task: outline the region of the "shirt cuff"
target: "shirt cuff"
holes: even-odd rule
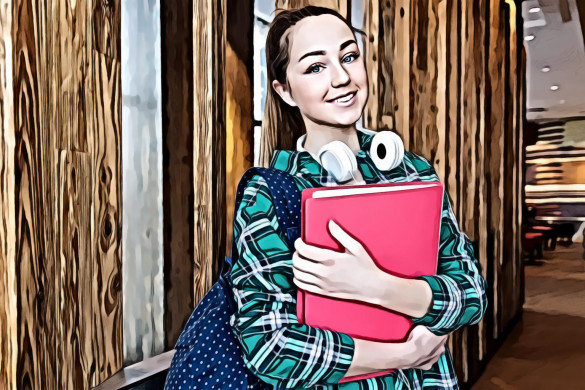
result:
[[[423,317],[411,317],[415,325],[423,325],[431,328],[438,325],[443,319],[444,321],[450,307],[450,294],[447,282],[443,279],[441,275],[423,275],[414,279],[425,280],[430,286],[432,293],[432,301],[428,311]]]
[[[345,359],[337,359],[337,363],[335,366],[331,366],[331,372],[324,376],[320,382],[323,382],[327,384],[337,384],[345,375],[349,369],[355,353],[355,343],[352,337],[344,333],[336,332],[330,332],[335,336],[339,337],[337,345],[340,345],[340,350],[335,352],[340,356],[345,356]]]

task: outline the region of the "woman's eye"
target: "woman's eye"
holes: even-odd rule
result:
[[[322,66],[317,64],[315,65],[311,65],[313,66],[309,67],[306,73],[319,73],[322,67]]]
[[[349,63],[357,59],[358,55],[354,53],[351,54],[343,58],[342,62],[347,63]]]

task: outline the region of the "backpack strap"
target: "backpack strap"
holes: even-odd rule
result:
[[[286,232],[291,228],[300,228],[301,194],[297,187],[292,175],[280,170],[273,168],[251,167],[243,175],[238,185],[235,203],[234,216],[238,210],[245,188],[254,175],[259,174],[266,180],[273,200],[279,224],[282,229]],[[226,256],[227,265],[231,268],[231,264],[236,260],[237,252],[236,241],[232,240],[231,260]],[[288,241],[289,236],[285,235]],[[294,243],[289,242],[290,246]]]

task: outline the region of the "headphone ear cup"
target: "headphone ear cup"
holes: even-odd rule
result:
[[[321,148],[318,153],[318,156],[322,166],[333,176],[338,183],[341,183],[349,180],[353,177],[353,173],[357,170],[357,161],[350,148],[346,144],[341,141],[332,141]]]
[[[396,133],[389,131],[380,131],[373,137],[370,148],[370,156],[378,169],[385,171],[391,170],[396,167],[402,162],[404,155],[404,146],[402,141]]]

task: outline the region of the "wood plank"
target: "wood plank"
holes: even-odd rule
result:
[[[174,355],[176,351],[174,349],[153,357],[145,359],[142,361],[124,368],[92,390],[127,389],[134,385],[136,386],[133,388],[145,386],[143,382],[145,379],[153,377],[162,372],[168,370]]]
[[[12,32],[13,28],[13,18],[12,14],[13,0],[1,0],[0,5],[0,119],[1,124],[0,131],[0,218],[3,222],[0,226],[0,388],[10,390],[16,390],[18,350],[17,323],[17,288],[15,270],[15,262],[17,246],[16,239],[15,180],[15,131],[13,97],[13,54],[12,50],[13,44]]]
[[[253,48],[254,2],[250,0],[227,0],[227,20],[226,69],[225,73],[226,77],[226,240],[225,255],[230,256],[232,245],[234,205],[237,186],[244,172],[254,165],[253,95]]]
[[[363,56],[368,76],[368,83],[369,95],[362,116],[363,126],[368,129],[379,130],[385,127],[389,129],[393,127],[393,120],[389,127],[382,124],[380,108],[386,98],[392,99],[392,80],[384,70],[388,70],[388,67],[383,65],[379,62],[388,57],[383,55],[385,50],[391,50],[392,45],[391,41],[386,45],[380,45],[379,37],[391,37],[391,32],[382,29],[386,27],[386,20],[395,8],[392,6],[386,7],[386,3],[370,0],[364,0],[362,6],[364,17],[364,31],[366,35],[362,37]],[[383,96],[381,91],[388,91],[389,97]],[[383,20],[383,25],[379,25],[379,20]],[[378,13],[382,13],[381,18]]]
[[[437,104],[438,54],[439,25],[438,16],[440,0],[424,0],[413,3],[410,27],[411,42],[410,87],[410,108],[409,123],[410,135],[409,150],[434,162],[438,144],[438,136],[437,119],[438,109]]]
[[[14,172],[17,179],[15,183],[15,235],[17,244],[15,266],[19,318],[17,322],[18,354],[16,386],[20,388],[56,388],[57,373],[55,357],[56,333],[55,325],[56,305],[55,253],[51,248],[54,238],[54,204],[51,191],[54,142],[49,126],[46,103],[49,97],[47,81],[48,69],[47,53],[51,40],[50,34],[43,34],[46,20],[46,3],[41,3],[38,7],[25,0],[13,4],[14,24],[19,27],[13,30],[14,75],[15,150],[14,155],[15,163]]]
[[[121,103],[120,62],[94,50],[91,54],[88,86],[86,100],[88,104],[88,139],[92,170],[91,175],[93,192],[91,196],[94,206],[92,210],[91,241],[91,251],[93,260],[92,279],[93,290],[92,295],[92,355],[95,361],[92,372],[87,373],[90,377],[92,387],[100,383],[122,367],[123,357],[122,322],[122,309],[121,204]],[[93,19],[93,23],[99,23],[99,20]]]
[[[225,48],[225,0],[217,1],[208,0],[194,3],[193,16],[193,34],[194,54],[193,65],[194,77],[194,137],[193,153],[194,175],[194,261],[195,265],[194,278],[194,303],[197,305],[217,278],[225,250],[225,233],[226,229],[225,212],[225,188],[226,184],[225,171],[225,149],[226,145],[225,124],[225,89],[224,70]]]
[[[92,285],[92,262],[86,260],[91,258],[91,225],[91,194],[88,190],[91,186],[91,160],[89,154],[63,150],[55,152],[57,159],[55,188],[60,191],[57,198],[58,234],[56,245],[59,258],[57,277],[59,284],[57,327],[60,336],[57,345],[56,360],[60,362],[57,381],[59,387],[80,389],[89,388],[94,357],[92,353],[92,322],[84,320],[92,317],[92,289],[86,287]]]
[[[486,169],[490,178],[486,182],[486,190],[490,199],[487,214],[490,222],[488,232],[488,242],[494,247],[487,249],[494,255],[489,259],[492,270],[487,271],[493,275],[493,280],[489,280],[492,293],[493,321],[492,338],[497,340],[501,331],[501,323],[500,325],[502,299],[499,293],[501,286],[501,267],[500,260],[503,255],[502,245],[503,237],[503,205],[502,201],[503,195],[503,161],[501,154],[505,130],[504,115],[505,90],[504,79],[504,25],[505,21],[501,16],[502,12],[500,2],[496,0],[490,0],[489,7],[490,26],[489,37],[489,51],[491,55],[488,61],[489,84],[485,95],[491,97],[488,101],[488,106],[486,120],[486,128],[491,129],[486,140],[486,150],[492,150],[490,154],[486,155]]]
[[[163,173],[163,213],[164,223],[163,268],[165,297],[164,308],[165,350],[173,348],[194,306],[194,283],[193,203],[194,196],[193,145],[193,110],[194,106],[193,61],[193,7],[190,2],[176,1],[167,2],[163,1],[160,5],[161,19],[162,103]]]
[[[347,17],[349,14],[349,9],[350,9],[348,0],[276,0],[276,8],[285,9],[294,9],[301,8],[305,6],[310,5],[325,7],[337,10],[342,16]]]

